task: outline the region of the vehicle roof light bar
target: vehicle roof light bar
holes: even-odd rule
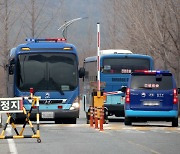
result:
[[[171,73],[167,70],[163,71],[159,70],[136,70],[133,72],[137,73],[150,74],[158,74],[156,75],[166,73]]]
[[[29,42],[66,42],[66,39],[64,38],[35,38],[37,39],[33,38],[27,38],[26,41]]]

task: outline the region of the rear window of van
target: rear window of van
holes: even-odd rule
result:
[[[136,75],[132,75],[131,82],[130,88],[131,87],[133,89],[147,89],[162,90],[166,90],[173,89],[173,86],[172,75],[165,76],[163,75],[154,75],[138,74],[134,74]]]

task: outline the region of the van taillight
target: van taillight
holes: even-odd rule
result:
[[[128,87],[126,90],[126,94],[125,101],[126,103],[130,103],[130,89]]]
[[[178,102],[178,98],[177,89],[174,89],[173,92],[173,104],[177,104]]]

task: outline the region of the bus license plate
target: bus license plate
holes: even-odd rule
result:
[[[43,119],[50,119],[54,118],[54,112],[42,112],[42,115],[41,115]]]

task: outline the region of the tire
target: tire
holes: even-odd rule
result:
[[[25,120],[25,118],[21,119],[19,118],[15,118],[13,121],[11,118],[10,123],[13,122],[16,124],[24,124]]]
[[[90,112],[88,112],[90,111],[86,112],[86,124],[90,124]]]
[[[172,121],[172,127],[178,127],[178,118],[174,118]]]
[[[86,124],[90,124],[90,120],[86,119]]]
[[[132,121],[129,119],[131,118],[125,117],[124,124],[128,126],[132,125]]]
[[[15,124],[24,124],[25,120],[19,119],[17,120],[16,118]]]
[[[66,118],[62,120],[62,123],[65,124],[76,124],[76,120],[78,119],[75,118]]]
[[[70,119],[70,124],[76,124],[77,120],[77,118],[74,118]]]
[[[55,124],[62,124],[62,119],[55,119]]]
[[[55,119],[55,124],[76,124],[77,118],[65,118],[63,119]]]
[[[21,115],[20,117],[16,115],[18,115],[18,113],[13,113],[12,115],[11,113],[11,118],[10,123],[13,122],[16,124],[24,124],[25,123],[25,119],[26,119],[25,115]]]

